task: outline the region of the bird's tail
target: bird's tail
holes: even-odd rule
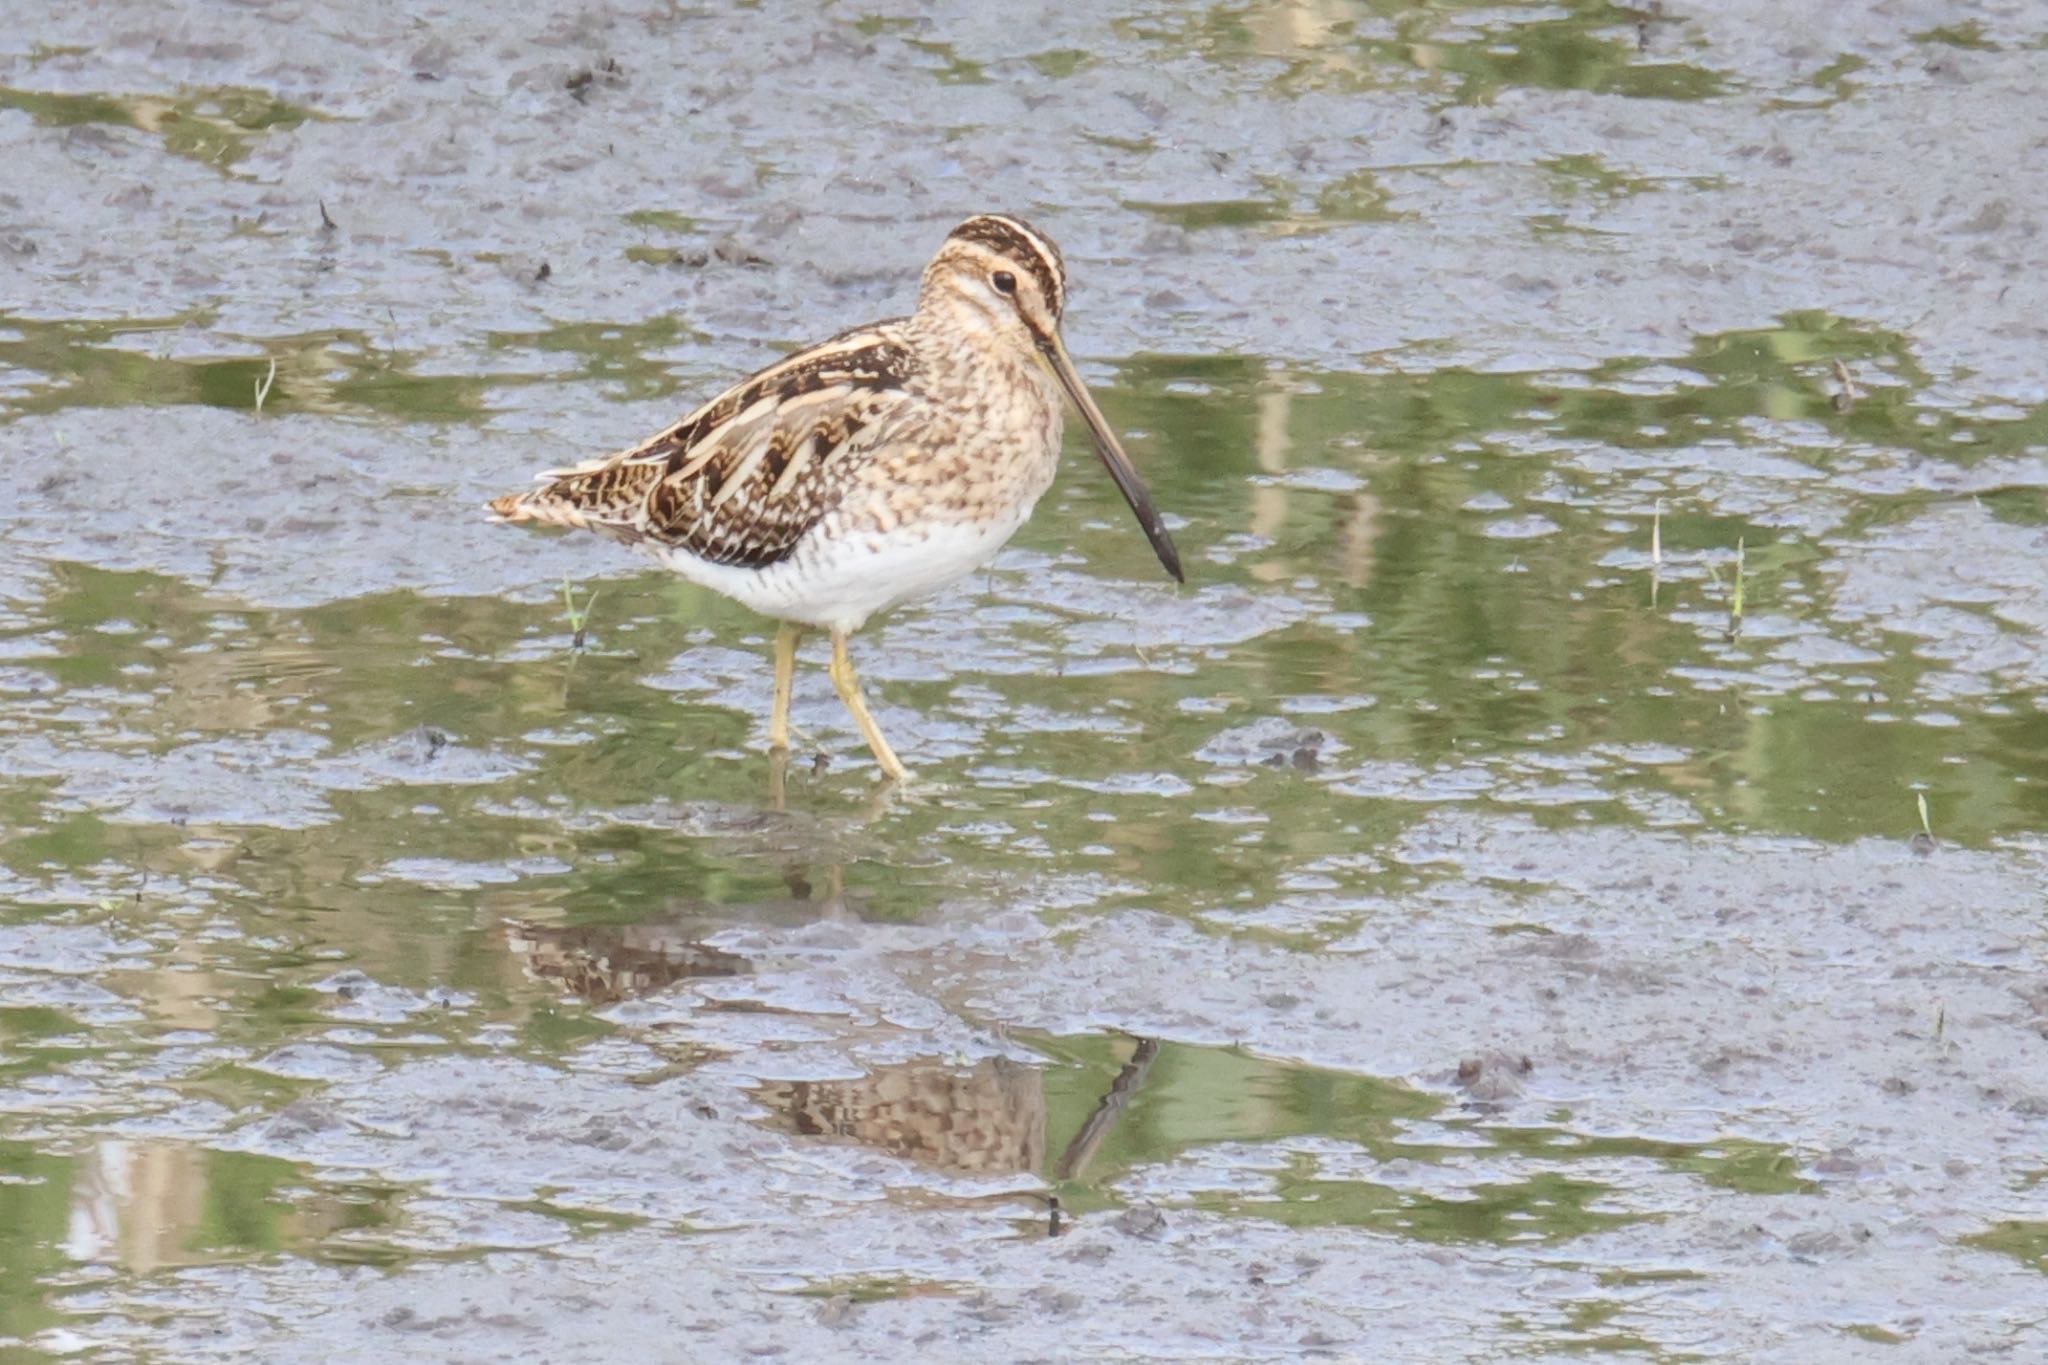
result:
[[[637,528],[644,515],[647,498],[660,476],[660,470],[643,464],[629,464],[615,456],[538,474],[537,486],[527,492],[502,496],[487,503],[494,522],[536,524],[598,530],[629,540],[638,538]]]

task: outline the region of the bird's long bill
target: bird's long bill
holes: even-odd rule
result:
[[[1162,565],[1176,581],[1185,582],[1177,551],[1146,486],[1078,374],[1056,330],[1040,340],[1041,346],[1050,368],[1075,406],[1080,411],[1102,460],[1141,525]]]

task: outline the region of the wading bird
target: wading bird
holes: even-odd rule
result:
[[[848,637],[875,613],[948,584],[988,562],[1024,522],[1055,477],[1066,399],[1081,413],[1095,446],[1169,574],[1184,582],[1176,549],[1146,487],[1078,375],[1060,335],[1067,283],[1060,253],[1048,237],[1017,217],[985,213],[956,226],[926,268],[915,314],[850,330],[760,370],[649,440],[616,454],[539,475],[537,488],[491,502],[496,519],[591,529],[644,549],[685,578],[778,620],[770,746],[784,751],[797,646],[806,627],[831,632],[831,680],[888,778],[908,775],[866,705],[848,653]]]

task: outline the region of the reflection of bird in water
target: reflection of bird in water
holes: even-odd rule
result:
[[[1002,1057],[990,1057],[964,1069],[941,1061],[927,1060],[882,1066],[854,1080],[776,1082],[765,1085],[757,1094],[773,1111],[779,1125],[794,1133],[848,1138],[894,1155],[965,1173],[1037,1172],[1044,1159],[1046,1146],[1046,1109],[1041,1069]]]
[[[683,979],[740,975],[750,970],[746,959],[695,940],[688,931],[670,923],[570,926],[512,921],[504,926],[506,941],[532,977],[560,984],[566,991],[592,1004],[607,1004],[655,993]]]
[[[1064,1181],[1080,1179],[1102,1143],[1131,1104],[1142,1087],[1160,1048],[1157,1040],[1137,1038],[1132,1056],[1121,1068],[1091,1114],[1063,1151],[1055,1173],[1057,1179]]]
[[[965,1069],[937,1060],[924,1060],[879,1067],[855,1080],[775,1082],[757,1092],[775,1112],[777,1122],[793,1133],[848,1138],[896,1155],[963,1172],[1040,1171],[1047,1151],[1046,1108],[1042,1069],[995,1056]],[[1065,1148],[1050,1176],[1061,1182],[1081,1179],[1094,1155],[1140,1093],[1161,1047],[1156,1040],[1134,1039],[1134,1051]]]
[[[751,961],[704,941],[738,924],[791,929],[825,921],[859,920],[867,902],[846,894],[846,867],[827,863],[814,883],[806,866],[785,863],[780,871],[787,896],[763,896],[758,900],[672,900],[661,915],[626,925],[563,925],[542,919],[508,919],[504,925],[505,942],[533,978],[552,981],[593,1005],[608,1005],[649,995],[696,976],[744,976],[755,969]]]
[[[491,503],[499,519],[592,529],[647,550],[686,578],[778,620],[770,746],[784,751],[797,645],[805,628],[831,632],[833,683],[888,778],[908,775],[868,709],[846,649],[849,635],[875,613],[953,582],[991,559],[1025,520],[1055,477],[1065,398],[1080,412],[1106,465],[1171,576],[1183,578],[1175,547],[1138,474],[1080,379],[1060,337],[1067,279],[1059,251],[1043,234],[1015,217],[982,214],[956,226],[926,269],[915,315],[849,331],[760,371],[638,447],[540,476],[541,486]]]
[[[730,903],[691,901],[675,905],[659,917],[623,924],[568,925],[533,919],[508,920],[503,927],[506,942],[531,977],[560,984],[567,992],[596,1005],[651,995],[686,979],[743,975],[754,970],[748,958],[708,944],[707,938],[740,924],[790,927],[856,916],[860,904],[845,894],[842,865],[827,865],[821,885],[814,885],[803,866],[787,865],[781,871],[789,896]]]

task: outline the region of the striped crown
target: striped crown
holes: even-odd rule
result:
[[[995,252],[1032,273],[1055,318],[1064,312],[1066,276],[1061,252],[1051,239],[1021,218],[1002,214],[982,214],[968,219],[952,230],[947,240],[976,244]]]

